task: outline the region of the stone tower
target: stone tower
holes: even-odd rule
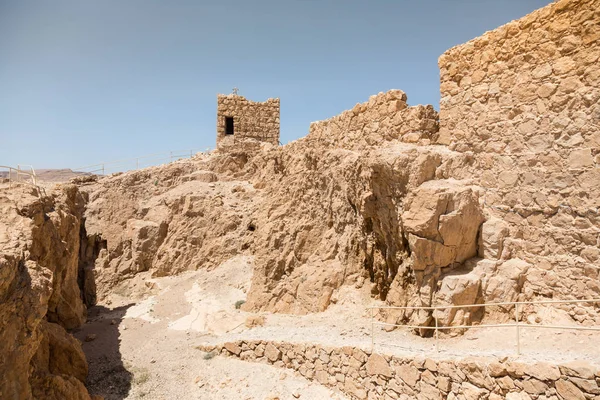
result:
[[[279,145],[280,125],[280,98],[270,98],[263,102],[256,102],[250,101],[239,95],[235,94],[227,94],[229,95],[218,94],[217,99],[217,147],[232,146],[247,139],[258,141],[267,142],[275,145]]]

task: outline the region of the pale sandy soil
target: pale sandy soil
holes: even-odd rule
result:
[[[235,304],[246,297],[252,272],[252,258],[237,257],[210,271],[189,272],[178,276],[152,279],[140,275],[126,286],[116,287],[108,303],[90,310],[89,322],[75,335],[82,340],[90,333],[97,334],[95,340],[83,343],[90,365],[89,387],[92,393],[105,395],[107,399],[294,399],[297,394],[303,399],[345,399],[342,394],[308,381],[296,373],[261,364],[218,357],[205,360],[205,353],[194,348],[199,344],[218,343],[240,339],[263,339],[293,342],[312,342],[335,346],[351,345],[371,349],[371,326],[367,305],[374,304],[365,289],[348,288],[338,295],[337,302],[324,313],[301,316],[264,313],[266,320],[265,326],[249,329],[243,324],[250,314],[236,309]],[[435,352],[435,340],[418,337],[406,330],[388,332],[375,328],[376,351],[412,357],[417,355],[435,358],[452,358],[470,356],[491,356],[515,358],[515,328],[473,329],[462,337],[440,339],[440,353]],[[521,329],[522,355],[518,358],[525,361],[541,360],[555,362],[583,359],[595,362],[600,359],[600,348],[594,345],[600,336],[597,332],[557,332],[539,329]]]

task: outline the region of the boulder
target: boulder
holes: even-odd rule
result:
[[[408,201],[406,209],[402,215],[402,220],[404,228],[408,234],[409,244],[412,255],[412,265],[415,270],[424,270],[428,267],[445,267],[455,263],[461,263],[477,254],[477,234],[480,226],[483,221],[483,215],[479,204],[478,195],[471,187],[463,185],[460,181],[450,180],[435,180],[426,182],[416,189]]]

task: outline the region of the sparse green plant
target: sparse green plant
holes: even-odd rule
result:
[[[239,300],[237,301],[236,301],[235,305],[235,309],[238,309],[238,311],[245,302],[245,300]]]
[[[215,357],[216,355],[216,353],[212,351],[204,354],[203,359],[205,360],[209,360]]]

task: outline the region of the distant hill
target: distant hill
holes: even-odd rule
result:
[[[62,182],[67,181],[72,178],[78,176],[82,176],[91,175],[91,173],[74,171],[70,169],[36,169],[36,174],[39,180],[47,182]],[[8,178],[8,171],[0,171],[0,178]]]

